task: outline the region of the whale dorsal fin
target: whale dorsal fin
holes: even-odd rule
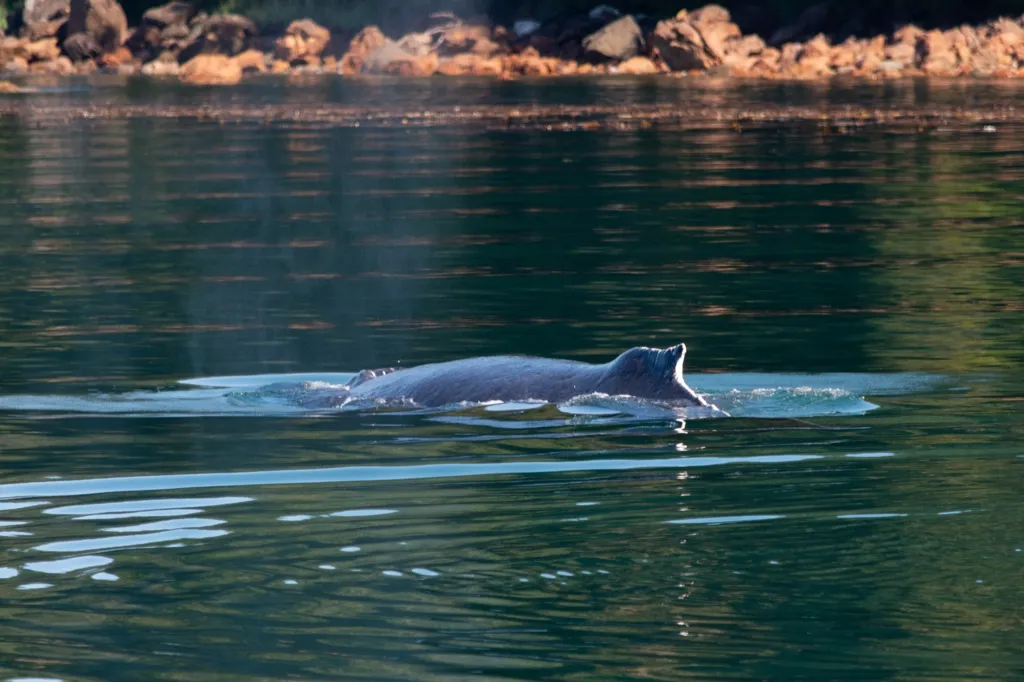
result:
[[[666,365],[671,373],[673,378],[677,379],[680,383],[684,383],[683,379],[684,363],[686,351],[686,346],[682,342],[662,352],[666,354],[667,361]]]
[[[660,349],[645,347],[635,347],[623,353],[612,363],[618,370],[626,374],[635,374],[644,373],[650,376],[660,376],[670,380],[674,379],[683,382],[683,368],[686,350],[686,345],[681,343],[666,349]]]

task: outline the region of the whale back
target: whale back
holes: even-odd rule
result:
[[[683,375],[683,367],[686,350],[685,344],[680,343],[667,349],[638,347],[627,350],[610,363],[596,390],[610,394],[623,394],[645,399],[673,401],[688,406],[705,406],[709,404],[686,384]]]

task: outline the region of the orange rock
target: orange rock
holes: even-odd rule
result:
[[[698,26],[706,48],[710,51],[712,55],[720,61],[731,51],[731,44],[739,40],[743,36],[737,24],[726,21],[705,25]]]
[[[0,80],[0,94],[6,94],[17,93],[21,92],[21,88],[12,83],[5,81]]]
[[[503,71],[503,64],[501,58],[485,58],[479,55],[471,53],[463,53],[441,62],[438,68],[438,73],[449,76],[475,75],[480,76],[500,76]]]
[[[916,62],[917,52],[915,44],[900,42],[886,46],[884,51],[885,59],[896,62],[904,66],[913,66]]]
[[[25,44],[23,47],[25,57],[29,62],[36,61],[56,60],[61,54],[60,48],[58,46],[57,38],[53,37],[39,40]]]
[[[112,68],[125,64],[136,63],[135,58],[129,50],[124,46],[120,46],[114,51],[100,55],[97,59],[97,63],[101,66]]]
[[[224,55],[214,54],[200,54],[182,65],[179,76],[182,82],[198,85],[232,85],[238,83],[242,76],[242,69],[233,59]]]
[[[271,73],[275,74],[279,74],[286,73],[290,70],[290,64],[284,60],[275,59],[272,64],[270,69]]]
[[[804,79],[828,77],[833,75],[832,62],[832,47],[827,39],[820,34],[803,45],[796,43],[789,43],[784,46],[782,54],[782,70],[784,75],[791,77]]]
[[[893,44],[909,45],[914,48],[924,33],[922,29],[912,24],[908,24],[900,28],[893,33]]]
[[[487,57],[499,52],[502,48],[493,38],[494,34],[487,25],[472,25],[460,24],[445,31],[445,39],[440,49],[443,55],[451,55],[466,52],[470,52]]]
[[[927,32],[921,39],[923,58],[920,66],[926,74],[936,76],[953,76],[959,64],[959,59],[953,49],[953,42],[947,33],[935,29]]]
[[[556,62],[554,72],[557,75],[577,75],[579,66],[578,62],[569,60],[555,60]]]
[[[410,55],[401,59],[391,62],[384,68],[384,72],[387,73],[410,77],[423,77],[430,76],[437,72],[440,65],[439,57],[436,53],[432,52],[422,56],[416,56]]]
[[[62,55],[55,59],[35,61],[29,64],[29,73],[38,74],[48,74],[64,76],[75,73],[75,69],[74,65],[68,57]]]
[[[511,74],[529,76],[546,76],[555,74],[559,67],[558,60],[553,58],[541,57],[535,48],[530,47],[518,54],[506,56],[504,62],[506,72]]]
[[[383,47],[389,40],[377,26],[368,26],[360,31],[350,42],[348,50],[341,58],[341,74],[354,74],[362,72],[365,56]]]
[[[761,61],[759,56],[753,55],[734,54],[726,57],[723,64],[730,76],[741,78],[751,77],[755,75],[755,66]]]
[[[678,14],[676,19],[659,21],[650,37],[650,43],[658,52],[662,60],[674,71],[706,70],[721,63],[722,55],[717,49],[722,49],[729,34],[728,30],[723,34],[715,33],[716,46],[712,47],[707,44],[700,29],[684,19],[680,19]]]
[[[726,56],[737,55],[745,57],[759,55],[764,52],[767,47],[764,41],[760,36],[754,35],[747,35],[729,43]]]
[[[851,37],[839,45],[833,46],[831,50],[830,63],[831,67],[837,71],[843,70],[846,71],[852,70],[862,58],[865,51],[865,47],[863,43]]]
[[[635,56],[619,64],[616,68],[617,73],[636,75],[647,75],[659,73],[660,70],[651,58],[640,56]]]
[[[141,69],[141,74],[153,77],[160,77],[177,76],[181,68],[176,58],[169,52],[164,52],[155,59],[143,65]]]
[[[254,49],[249,49],[239,54],[232,58],[236,64],[243,72],[252,71],[263,73],[267,72],[266,61],[266,54]]]
[[[816,59],[821,57],[830,55],[832,47],[827,38],[823,34],[819,34],[812,39],[804,44],[800,52],[799,59]]]
[[[291,22],[283,34],[275,43],[275,56],[279,59],[290,62],[303,61],[307,63],[312,63],[312,58],[319,58],[330,40],[331,36],[329,30],[310,19],[302,19]]]
[[[25,57],[18,55],[10,58],[4,67],[4,70],[11,73],[23,73],[28,71],[29,64]]]
[[[802,52],[803,46],[798,43],[787,43],[782,46],[780,53],[779,70],[788,72],[793,70]]]
[[[778,58],[772,59],[763,54],[756,59],[748,68],[746,74],[737,74],[750,77],[769,78],[773,78],[779,76],[779,63]]]
[[[492,40],[486,38],[477,41],[473,46],[472,51],[474,53],[481,56],[488,57],[500,52],[505,51],[498,43]]]
[[[762,51],[760,57],[761,61],[773,69],[777,70],[779,67],[781,59],[781,52],[778,48],[770,47]]]

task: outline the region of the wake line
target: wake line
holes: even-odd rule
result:
[[[52,481],[19,483],[0,485],[0,500],[32,497],[58,497],[112,493],[179,490],[203,488],[278,485],[444,479],[481,476],[651,469],[687,467],[703,467],[730,464],[759,463],[787,463],[819,459],[823,455],[767,455],[750,457],[683,457],[656,459],[633,459],[589,460],[565,462],[546,461],[481,464],[436,464],[401,466],[362,466],[241,472],[93,478],[70,481]]]

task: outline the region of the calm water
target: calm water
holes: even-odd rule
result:
[[[674,82],[259,84],[223,91],[85,84],[0,101],[0,449],[0,678],[72,680],[1009,680],[1024,677],[1024,486],[1021,482],[1024,291],[1024,125],[1008,119],[1024,92],[1006,85],[716,86]],[[307,413],[263,385],[302,378],[340,380],[356,369],[496,353],[524,353],[603,362],[632,345],[663,346],[685,340],[690,384],[733,412],[734,418],[684,421],[645,406],[593,400],[529,409]],[[584,119],[615,103],[696,112],[669,125],[573,126],[495,118],[495,112],[550,105],[590,107]],[[965,105],[976,115],[926,125],[828,126],[805,112],[862,102],[911,111]],[[804,107],[800,117],[740,125],[717,113],[790,107]]]

